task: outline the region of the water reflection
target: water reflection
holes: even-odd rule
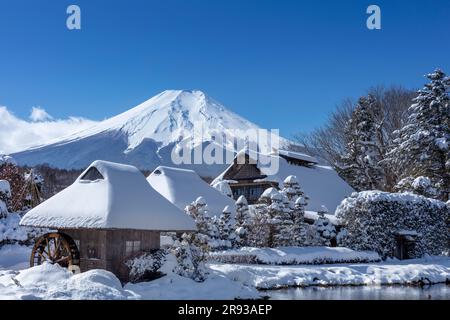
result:
[[[347,287],[318,287],[296,288],[291,288],[279,290],[266,291],[266,293],[271,299],[278,300],[428,300],[450,300],[450,285],[438,284],[422,288],[406,286],[369,286]]]

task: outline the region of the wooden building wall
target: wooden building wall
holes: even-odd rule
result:
[[[76,242],[80,255],[80,268],[82,272],[93,269],[105,269],[112,272],[123,281],[127,281],[128,277],[128,271],[124,264],[127,258],[138,252],[142,252],[149,251],[160,248],[160,231],[117,229],[100,230],[96,229],[67,229],[59,231],[68,235]],[[130,254],[126,252],[126,241],[139,241],[140,245],[135,252]]]

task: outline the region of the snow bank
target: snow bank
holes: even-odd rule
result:
[[[432,258],[403,261],[392,260],[388,262],[373,264],[312,266],[265,266],[226,264],[212,264],[208,266],[214,270],[225,273],[229,278],[247,285],[260,289],[273,289],[285,287],[306,286],[326,286],[349,285],[382,285],[405,284],[416,284],[423,283],[427,284],[442,283],[450,280],[450,258],[446,257],[436,257]]]
[[[80,274],[74,275],[66,269],[56,265],[46,263],[44,264],[17,272],[11,271],[0,272],[0,299],[50,299],[93,300],[131,299],[135,298],[134,294],[123,289],[119,280],[110,272],[103,270],[91,270]]]
[[[194,300],[203,299],[233,299],[237,298],[248,299],[255,299],[260,298],[260,294],[254,288],[245,286],[238,282],[233,281],[220,272],[211,270],[209,278],[205,282],[199,283],[172,273],[154,281],[136,284],[128,284],[123,287],[115,275],[108,271],[97,269],[74,275],[66,269],[56,265],[46,263],[35,267],[19,271],[7,270],[0,271],[0,299],[10,299],[81,300],[94,300],[155,299],[169,300],[190,299]]]
[[[196,282],[190,279],[174,274],[169,275],[159,279],[149,282],[134,284],[128,283],[124,289],[134,293],[141,299],[150,300],[150,299],[171,300],[220,300],[247,299],[256,299],[260,298],[260,294],[252,287],[245,286],[227,277],[221,272],[213,270],[205,281],[201,283]]]
[[[258,264],[287,265],[308,264],[352,263],[365,262],[377,262],[381,260],[378,254],[374,252],[362,252],[356,251],[346,248],[316,247],[292,247],[270,248],[261,248],[246,247],[234,250],[229,250],[218,252],[214,252],[210,254],[211,260],[221,262],[226,262],[230,263],[234,262]]]

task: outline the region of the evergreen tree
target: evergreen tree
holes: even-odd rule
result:
[[[209,248],[203,235],[199,233],[184,233],[179,241],[176,241],[174,249],[174,254],[177,260],[177,264],[174,271],[179,275],[190,278],[198,282],[203,282],[207,277],[208,273],[205,265],[208,256]]]
[[[292,217],[293,225],[291,233],[292,235],[292,241],[293,245],[298,246],[302,246],[306,245],[306,226],[304,220],[305,208],[307,203],[304,197],[298,197],[294,204],[294,209],[292,213]]]
[[[409,178],[414,179],[420,176],[428,177],[438,192],[436,198],[446,201],[449,199],[450,187],[450,102],[449,92],[450,80],[440,69],[426,76],[430,81],[423,89],[418,91],[418,95],[409,109],[409,116],[403,127],[396,132],[396,137],[389,153],[387,161],[394,169],[400,179]]]
[[[273,188],[269,188],[265,190],[258,201],[260,205],[257,207],[260,214],[267,217],[266,219],[268,228],[267,239],[267,247],[274,247],[278,246],[282,241],[283,243],[282,236],[283,238],[282,232],[284,227],[283,223],[283,219],[285,215],[285,208],[283,202],[283,196],[277,189]]]
[[[358,102],[345,129],[346,135],[349,139],[346,146],[346,152],[342,155],[337,170],[356,190],[366,190],[381,189],[385,187],[386,179],[384,171],[380,164],[384,157],[384,134],[382,131],[380,109],[377,105],[377,101],[371,94],[366,97],[361,97]]]
[[[230,207],[226,206],[220,216],[219,223],[219,234],[220,238],[226,245],[226,247],[230,248],[234,242],[235,240],[235,224]]]
[[[298,197],[302,197],[306,200],[310,199],[304,194],[304,193],[300,185],[296,176],[292,175],[291,175],[287,177],[286,178],[283,183],[283,188],[281,192],[283,194],[291,201],[294,202],[296,201]]]
[[[241,247],[249,245],[248,239],[249,235],[249,228],[251,224],[251,218],[249,212],[248,203],[244,195],[242,195],[237,199],[236,204],[236,223],[235,230],[236,238],[234,243],[236,247]]]

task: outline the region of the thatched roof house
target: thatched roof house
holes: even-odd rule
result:
[[[169,201],[179,208],[184,210],[185,207],[194,201],[200,196],[204,198],[208,208],[208,212],[211,216],[216,215],[220,215],[226,206],[229,206],[234,213],[235,204],[233,199],[223,194],[200,178],[195,171],[170,167],[160,166],[153,171],[147,178],[148,183],[163,196]]]
[[[272,187],[279,188],[283,188],[283,181],[289,176],[296,176],[299,183],[306,195],[310,198],[308,203],[307,210],[318,212],[323,204],[333,213],[342,200],[348,196],[354,191],[331,167],[318,165],[316,159],[310,156],[304,154],[288,151],[279,150],[279,152],[267,155],[253,152],[251,159],[249,152],[243,151],[239,152],[230,166],[212,182],[217,183],[220,181],[227,181],[232,189],[234,198],[244,195],[250,204],[255,203],[266,189]],[[278,161],[279,167],[276,173],[272,172],[266,164]]]
[[[160,249],[160,231],[188,232],[196,230],[195,223],[192,218],[164,198],[148,184],[143,174],[136,167],[103,161],[94,161],[72,185],[28,212],[21,220],[21,225],[57,229],[58,233],[50,233],[38,239],[34,247],[30,263],[32,265],[39,264],[46,260],[67,266],[79,265],[82,271],[94,268],[101,268],[113,271],[121,280],[126,280],[128,275],[124,267],[124,261],[137,253]]]

